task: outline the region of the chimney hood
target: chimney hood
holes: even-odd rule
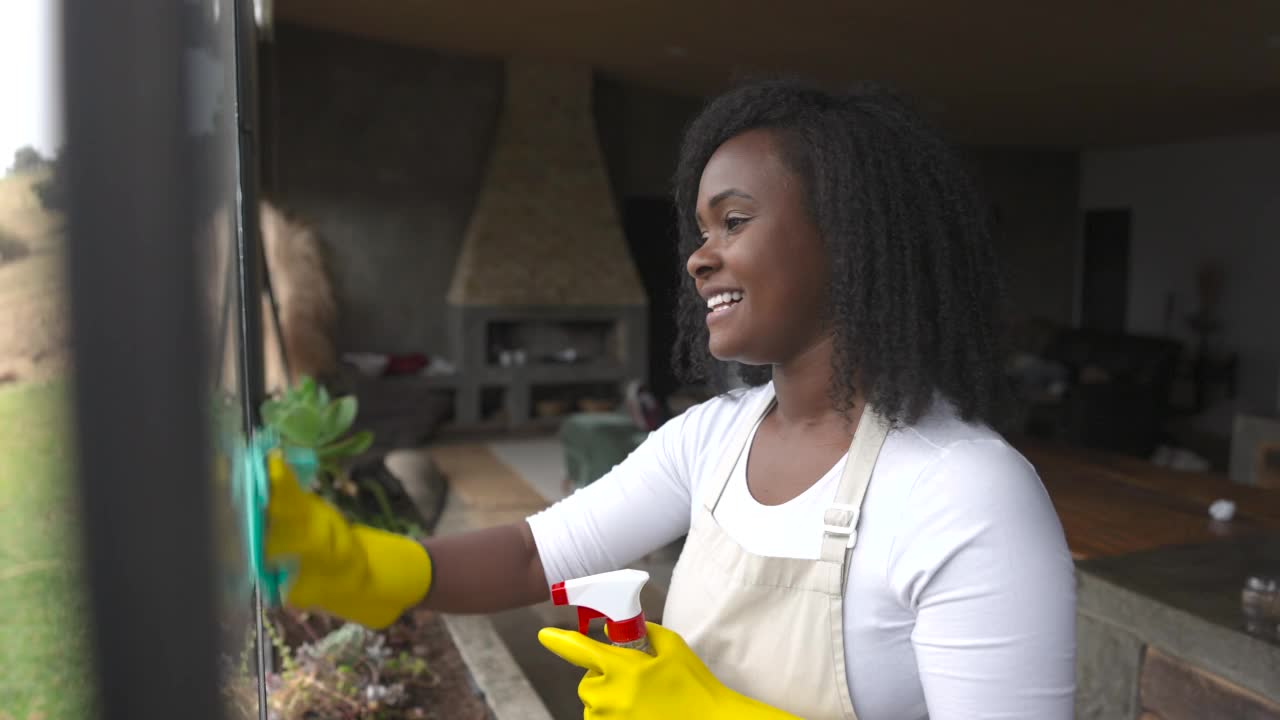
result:
[[[647,298],[623,233],[597,136],[592,103],[592,74],[591,67],[515,58],[507,61],[504,105],[486,175],[456,263],[447,299],[454,306],[576,306],[647,305]]]

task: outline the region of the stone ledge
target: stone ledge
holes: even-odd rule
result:
[[[1176,656],[1194,660],[1195,664],[1227,680],[1271,699],[1280,698],[1280,646],[1246,634],[1241,630],[1226,628],[1082,569],[1078,568],[1079,581],[1077,603],[1079,614],[1101,624],[1112,626]]]
[[[451,615],[440,613],[441,617],[472,676],[476,688],[489,708],[491,720],[552,720],[552,716],[494,627],[492,620],[484,615]],[[438,501],[429,488],[443,475],[429,449],[400,450],[391,463],[409,495],[416,503],[433,505]],[[465,494],[458,494],[456,483],[448,482],[444,500],[444,506],[433,534],[444,535],[492,524],[508,515],[523,517],[529,510],[498,510],[477,518],[474,512],[469,514]],[[479,499],[484,500],[488,496],[478,493]]]
[[[488,617],[476,615],[441,615],[487,706],[490,708],[492,720],[553,720],[551,715],[520,669]]]

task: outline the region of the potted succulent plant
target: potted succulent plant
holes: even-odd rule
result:
[[[351,432],[358,410],[358,402],[354,396],[331,397],[326,388],[309,377],[303,377],[295,386],[264,402],[261,408],[262,422],[275,431],[284,445],[313,450],[319,462],[314,489],[354,520],[394,532],[423,536],[422,520],[416,508],[395,488],[388,488],[375,477],[356,481],[351,476],[351,461],[369,449],[374,441],[373,433],[366,430]],[[388,493],[397,493],[394,503]]]

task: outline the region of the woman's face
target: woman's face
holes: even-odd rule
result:
[[[820,234],[807,209],[804,184],[787,166],[774,133],[758,128],[734,137],[719,147],[702,170],[695,215],[704,241],[687,261],[687,270],[694,279],[699,295],[709,304],[707,318],[710,354],[721,360],[757,365],[786,363],[827,338],[825,309],[828,275],[827,258]]]

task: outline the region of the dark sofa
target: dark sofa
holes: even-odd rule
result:
[[[1162,441],[1162,428],[1170,413],[1169,400],[1183,350],[1181,343],[1168,338],[1080,329],[1063,329],[1049,343],[1042,353],[1045,359],[1063,366],[1067,372],[1067,387],[1057,402],[1040,405],[1033,410],[1027,427],[1031,434],[1082,446],[1148,457]]]

